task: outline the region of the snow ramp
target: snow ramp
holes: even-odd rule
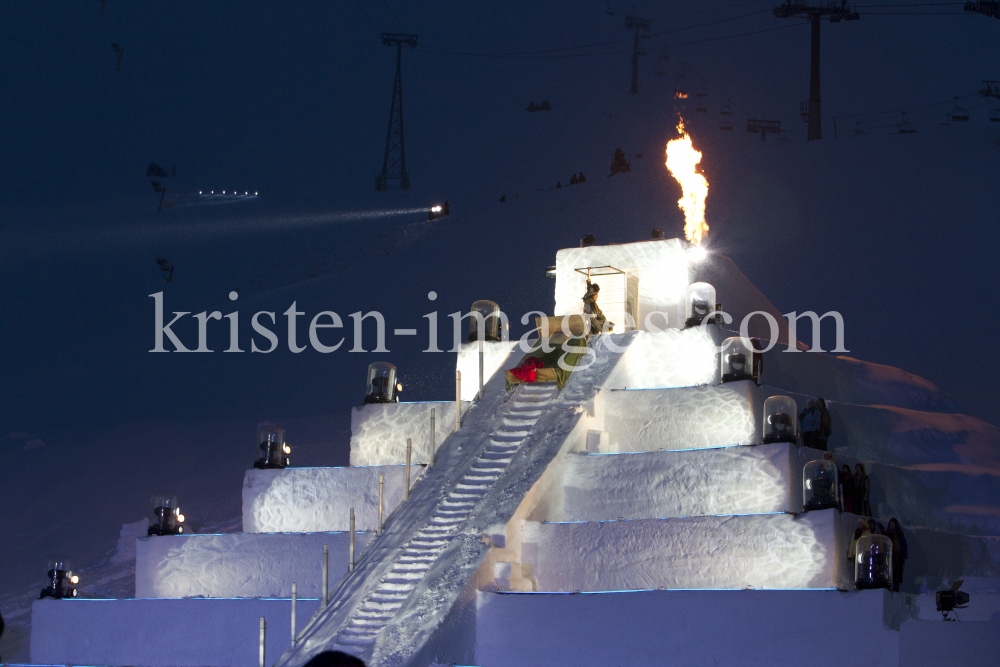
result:
[[[498,373],[485,385],[483,398],[467,411],[460,430],[452,432],[442,444],[434,466],[426,471],[404,502],[391,514],[382,534],[373,540],[336,590],[328,606],[317,613],[302,632],[297,645],[284,654],[275,667],[298,667],[323,650],[340,650],[360,657],[371,667],[408,665],[433,638],[490,548],[487,536],[510,519],[527,493],[559,451],[608,374],[636,335],[632,333],[604,335],[591,340],[588,352],[561,392],[552,384],[524,384],[507,393],[503,375]],[[502,368],[515,366],[523,353],[516,347]]]

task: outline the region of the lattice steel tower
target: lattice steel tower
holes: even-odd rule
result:
[[[635,29],[635,37],[632,57],[631,94],[634,95],[638,93],[638,58],[640,54],[639,47],[639,33],[640,29],[648,29],[650,24],[649,20],[644,19],[633,16],[626,16],[626,28],[630,30]]]
[[[808,117],[808,141],[821,139],[820,66],[820,21],[824,19],[834,23],[844,20],[857,20],[861,17],[855,10],[855,4],[839,0],[787,0],[786,4],[776,7],[773,11],[775,17],[782,18],[798,17],[811,19],[811,53],[810,90],[807,113],[802,114]]]
[[[409,189],[409,179],[405,166],[405,157],[401,78],[401,48],[403,44],[413,47],[417,46],[418,35],[383,33],[381,35],[383,45],[390,46],[397,45],[397,64],[387,134],[382,173],[376,177],[376,191],[386,191],[389,180],[398,180],[400,189]]]

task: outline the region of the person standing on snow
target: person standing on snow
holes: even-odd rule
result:
[[[893,592],[899,592],[900,585],[902,581],[905,562],[908,556],[907,542],[896,518],[891,518],[887,525],[886,534],[892,541],[892,567],[893,581],[892,588]]]
[[[804,447],[814,448],[819,445],[816,441],[820,425],[820,414],[813,399],[809,399],[806,408],[799,416],[799,426],[802,437],[802,443]]]
[[[857,542],[863,536],[871,534],[868,523],[865,519],[859,517],[856,522],[856,527],[853,533],[848,552],[848,557],[852,564],[852,570],[853,568],[853,564],[857,557]]]
[[[614,323],[607,320],[600,308],[596,303],[600,289],[600,286],[587,280],[587,291],[583,297],[584,309],[585,314],[590,316],[590,333],[604,333],[605,329],[609,332],[613,329]]]
[[[815,438],[817,448],[823,450],[827,450],[827,442],[829,437],[832,433],[832,420],[824,398],[818,398],[816,404],[817,409],[819,413],[819,427],[818,434]]]
[[[855,480],[849,465],[845,464],[841,467],[840,476],[840,482],[842,490],[842,496],[844,508],[844,512],[851,513],[855,513],[854,505],[855,489]]]
[[[854,510],[856,514],[867,517],[871,516],[870,495],[870,488],[871,484],[870,479],[866,473],[864,463],[858,463],[855,467],[855,487]]]

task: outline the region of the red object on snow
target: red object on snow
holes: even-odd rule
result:
[[[532,383],[536,381],[537,369],[544,368],[544,363],[536,357],[530,357],[523,362],[521,366],[511,369],[510,373],[523,382]]]

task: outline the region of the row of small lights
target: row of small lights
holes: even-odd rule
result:
[[[237,191],[233,191],[234,196],[235,195],[239,195]],[[248,191],[244,191],[244,195],[249,195]],[[255,191],[254,196],[258,196],[259,193]],[[199,191],[199,195],[203,195],[203,191]],[[223,195],[227,194],[227,191],[222,191]],[[215,194],[214,191],[210,191],[210,194]]]

